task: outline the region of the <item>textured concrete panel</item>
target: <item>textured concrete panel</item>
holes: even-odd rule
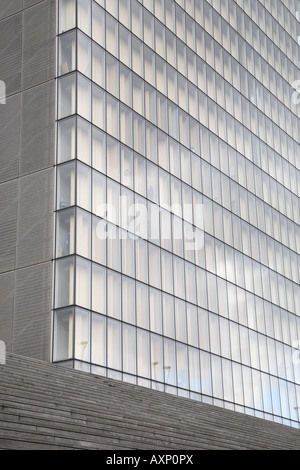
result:
[[[20,125],[21,103],[20,93],[11,97],[6,99],[6,104],[0,104],[0,154],[1,158],[0,173],[0,183],[17,177],[19,176],[19,166],[20,144]]]
[[[4,18],[18,12],[22,10],[23,4],[23,0],[0,0],[0,19]]]
[[[22,85],[23,89],[31,87],[53,78],[55,78],[56,68],[55,60],[56,54],[56,20],[56,4],[55,0],[50,0],[37,4],[23,11],[23,62]]]
[[[17,267],[23,267],[38,263],[52,259],[54,206],[54,168],[31,174],[20,179],[17,243],[17,259],[16,263]]]
[[[6,346],[6,350],[12,352],[12,335],[13,313],[14,297],[15,277],[15,273],[12,271],[7,273],[0,275],[0,318],[1,325],[0,332],[0,341],[4,341]]]
[[[4,82],[6,86],[6,95],[8,96],[21,90],[21,74],[22,52],[22,13],[18,13],[0,21],[0,42],[1,46],[0,51],[0,80]]]
[[[9,351],[15,350],[23,354],[49,361],[51,311],[52,305],[52,272],[54,188],[55,128],[56,15],[56,0],[0,0],[0,85],[5,85],[6,103],[3,103],[2,89],[0,95],[0,274],[0,332],[6,338],[0,340],[7,341]]]
[[[51,287],[52,281],[52,263],[48,262],[16,271],[15,300],[13,326],[13,351],[22,355],[49,361],[50,357],[50,331],[52,300],[52,291]]]
[[[55,80],[40,85],[23,92],[21,135],[20,175],[31,173],[40,170],[54,166],[55,156]]]
[[[17,227],[18,199],[18,180],[13,180],[8,182],[0,184],[0,273],[14,269],[15,267]]]

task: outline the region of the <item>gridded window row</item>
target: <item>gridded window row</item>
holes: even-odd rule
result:
[[[214,169],[208,164],[202,161],[201,164],[201,170],[203,177],[202,192],[205,197],[203,201],[209,210],[210,205],[213,204],[213,211],[209,212],[210,218],[205,217],[207,223],[205,227],[211,234],[215,234],[218,238],[222,238],[219,232],[214,232],[214,228],[212,214],[214,210],[219,213],[221,209],[217,207],[218,203],[226,209],[266,234],[288,248],[297,251],[299,246],[299,242],[298,229],[295,223],[299,223],[299,215],[295,213],[299,205],[296,197],[289,198],[289,193],[285,194],[284,190],[278,191],[280,200],[275,209],[270,206],[270,202],[264,199],[264,194],[256,196],[237,184],[236,182]],[[265,185],[264,191],[268,193],[271,188],[275,187],[275,184],[271,184],[268,188],[269,179],[259,178]],[[271,199],[278,197],[276,192],[275,192]],[[209,199],[213,199],[214,203],[210,203]],[[287,218],[287,215],[291,217],[291,219]],[[208,179],[203,178],[206,175]]]
[[[284,86],[279,75],[276,79],[275,74],[268,73],[264,78],[264,84],[266,88],[263,89],[259,83],[256,84],[256,80],[224,51],[215,49],[213,56],[220,59],[213,66],[223,76],[249,99],[259,106],[263,106],[264,101],[259,96],[263,94],[267,96],[267,102],[273,106],[274,96],[282,100],[286,103],[287,107],[283,109],[283,116],[281,120],[285,129],[287,122],[287,132],[296,138],[299,133],[291,112],[289,111],[291,102],[291,91],[290,86]],[[124,35],[120,34],[120,60],[133,69],[139,75],[144,76],[144,61],[145,63],[145,80],[166,94],[167,81],[166,72],[169,76],[168,81],[171,96],[176,98],[176,81],[180,88],[180,80],[173,80],[178,76],[173,67],[168,66],[146,47],[143,55],[143,44],[137,40],[131,44],[130,34],[124,29]],[[97,82],[102,85],[104,67],[101,63],[101,49],[94,42],[92,54],[91,40],[78,31],[78,58],[77,63],[83,73],[91,75],[91,53],[93,57],[94,72],[92,77],[96,80],[96,71],[100,73]],[[196,86],[199,79],[198,86],[206,91],[206,86],[202,76],[213,77],[215,74],[211,68],[192,52],[184,49],[181,56],[182,68],[178,62],[171,61],[172,66],[176,66],[182,74],[192,80]],[[75,31],[60,37],[61,60],[60,71],[70,70],[71,61],[75,67],[75,53],[70,52],[70,42],[75,43]],[[252,51],[242,56],[251,57],[246,65],[247,69],[258,62],[254,60]],[[114,42],[111,38],[108,42],[108,50]],[[112,81],[107,80],[108,85],[116,83],[116,79]],[[222,84],[221,76],[217,76],[218,81]],[[70,57],[66,65],[65,56]],[[113,50],[114,55],[118,57],[117,51]],[[116,22],[115,30],[116,35],[118,26]],[[188,60],[185,69],[185,56]],[[269,88],[275,96],[270,95]],[[278,116],[276,108],[273,113]],[[294,81],[295,73],[290,81]],[[269,68],[262,67],[262,71]],[[283,97],[282,90],[286,90]],[[250,82],[247,86],[247,77]],[[206,66],[208,71],[205,73]],[[276,90],[276,81],[278,85]]]
[[[104,91],[79,74],[70,74],[60,79],[59,94],[59,118],[77,112],[87,119],[91,119],[94,124],[105,129],[113,136],[120,139],[128,146],[132,146],[134,150],[165,166],[164,155],[168,138],[160,129],[170,132],[170,143],[172,136],[186,146],[192,149],[194,153],[201,154],[203,158],[212,160],[213,164],[219,168],[222,164],[219,159],[220,149],[226,145],[214,135],[209,133],[203,125],[209,125],[207,118],[201,118],[201,124],[182,111],[153,89],[133,88],[135,107],[138,111],[145,110],[144,115],[161,128],[157,130],[150,122],[146,121],[138,114],[120,103],[111,96],[106,96]],[[232,119],[224,114],[227,132],[221,132],[221,119],[219,123],[219,129],[215,129],[218,121],[216,114],[217,108],[211,100],[212,107],[211,112],[200,100],[201,116],[206,116],[207,111],[214,131],[219,133],[223,139],[227,140],[231,146],[236,148],[248,158],[253,158],[253,152],[261,155],[259,163],[266,172],[293,190],[297,189],[295,177],[298,177],[298,172],[284,160],[275,157],[271,150]],[[64,121],[59,125],[71,128],[73,125],[71,121]],[[297,199],[288,193],[287,189],[282,189],[291,199],[297,203]],[[71,135],[69,131],[66,135],[62,133],[65,140]],[[286,146],[294,156],[293,147]],[[85,123],[86,128],[90,138],[91,131]],[[294,206],[289,204],[285,207],[289,210]],[[294,213],[298,217],[297,207]],[[256,150],[257,145],[262,148]],[[233,150],[228,147],[231,154]],[[68,156],[59,158],[67,159]],[[269,175],[264,177],[270,179]],[[219,117],[223,116],[219,112]]]
[[[225,90],[222,79],[212,71],[208,73],[209,69],[205,72],[206,66],[203,62],[203,76],[207,78],[207,90],[212,99],[218,101],[230,113],[259,136],[280,153],[284,150],[286,159],[292,153],[286,152],[287,146],[285,142],[287,137],[265,116],[257,111],[255,107],[231,89]],[[95,45],[93,52],[93,78],[99,84],[103,86],[104,78],[104,70],[106,70],[107,81],[107,90],[140,113],[143,114],[146,110],[143,96],[148,93],[155,94],[155,89],[144,90],[144,82],[138,76],[133,76],[131,71],[122,66],[112,56],[107,55],[105,67],[105,53]],[[185,110],[198,120],[198,113],[202,122],[218,134],[218,127],[215,123],[223,117],[222,128],[222,136],[226,141],[226,122],[220,109],[219,113],[215,103],[209,100],[191,84],[187,87],[185,79],[177,82],[177,73],[170,68],[168,78],[166,78],[166,70],[162,61],[161,68],[158,59],[155,67],[151,67],[151,75],[156,69],[157,81],[157,88],[167,95],[166,87],[168,83],[169,95]],[[76,47],[69,47],[69,42],[75,43],[75,31],[61,36],[61,71],[70,71],[76,66],[75,55]],[[78,67],[81,72],[91,76],[91,45],[89,40],[78,31]],[[293,123],[298,121],[291,119],[291,113],[283,109],[277,116],[283,116],[280,123],[290,134],[294,131],[294,138],[297,138],[297,129]],[[253,92],[251,92],[251,101],[256,103],[256,98],[261,103],[273,103],[275,100],[262,99],[253,82]],[[67,99],[70,79],[64,78],[62,84],[64,103]],[[69,96],[74,108],[75,100],[75,90]],[[271,112],[271,105],[266,110],[267,114],[274,119]],[[86,96],[86,86],[82,86],[80,93],[84,91]],[[232,140],[230,143],[233,147],[239,143]],[[211,119],[207,123],[206,115],[211,115]],[[214,83],[215,76],[221,83]],[[164,129],[164,123],[156,123]],[[250,120],[249,115],[257,117]],[[154,55],[152,61],[154,66],[155,59]],[[70,103],[68,109],[73,109]],[[229,96],[234,102],[230,103]],[[75,76],[71,81],[75,83]],[[249,107],[253,108],[250,114]],[[61,110],[62,116],[66,113]],[[239,135],[238,128],[235,134]],[[84,82],[82,78],[79,85]],[[267,132],[273,128],[273,132]],[[150,82],[154,81],[149,78]]]
[[[294,270],[289,276],[299,279],[299,268],[296,258],[279,258],[289,253],[277,252],[273,245],[266,245],[266,237],[255,241],[255,232],[251,234],[242,227],[235,225],[233,230],[242,229],[242,246],[251,245],[248,256],[202,232],[188,232],[187,227],[180,219],[162,211],[162,218],[158,216],[152,241],[154,244],[147,245],[146,239],[137,239],[134,235],[134,229],[129,225],[130,232],[120,229],[113,224],[90,214],[80,209],[71,208],[57,213],[57,237],[56,256],[61,257],[76,253],[87,258],[133,277],[137,277],[141,281],[196,303],[196,294],[195,273],[198,268],[186,261],[186,289],[183,276],[181,288],[177,283],[173,285],[173,279],[168,270],[184,268],[182,257],[218,276],[276,305],[295,313],[299,300],[298,283],[293,283],[280,275],[284,263],[287,270]],[[258,251],[265,248],[265,267],[250,257],[259,258]],[[210,306],[211,310],[218,311],[217,302],[214,308]],[[171,255],[172,250],[176,257]],[[147,234],[142,233],[146,238]]]
[[[145,379],[144,385],[160,388],[158,384],[164,384],[171,389],[175,387],[182,388],[247,407],[263,411],[297,421],[298,415],[299,387],[293,383],[251,368],[196,348],[130,325],[76,308],[59,311],[55,312],[54,325],[54,361],[74,358],[80,361],[89,362],[100,367],[111,369]]]
[[[185,312],[187,302],[191,304],[190,308],[198,307],[220,315],[288,344],[295,343],[299,337],[299,324],[298,317],[292,314],[292,309],[273,304],[261,295],[262,288],[257,288],[255,294],[250,289],[254,290],[253,285],[266,284],[267,270],[261,272],[265,278],[260,278],[259,266],[245,258],[245,281],[247,290],[225,280],[159,248],[140,240],[134,241],[125,237],[117,252],[115,247],[110,241],[105,254],[110,262],[108,266],[119,271],[114,271],[83,258],[74,256],[58,259],[56,263],[55,308],[61,308],[73,304],[126,321],[149,329],[149,318],[151,318],[151,330],[161,333],[163,324],[166,336],[174,336],[172,315],[167,314],[162,323],[162,298],[170,301],[165,308],[168,313],[175,298],[180,311]],[[274,272],[270,277],[270,288],[277,297],[293,296],[293,291],[280,283],[280,279]],[[144,299],[148,299],[151,292],[150,313],[147,306],[145,317],[138,317],[140,310],[138,303],[133,301],[138,292],[143,293]],[[122,301],[121,290],[125,282],[128,294]],[[180,335],[179,331],[186,331],[180,328],[177,334],[180,341],[186,341]],[[235,270],[234,265],[227,264],[228,271]],[[79,242],[84,242],[85,230]],[[229,252],[227,261],[231,261]],[[91,244],[87,239],[87,246]]]
[[[204,126],[208,127],[249,159],[253,158],[254,136],[212,101],[199,91],[197,96],[190,95],[183,100],[189,103],[188,109],[192,117],[187,118],[185,114],[153,88],[144,84],[142,80],[135,76],[127,69],[119,70],[119,63],[113,60],[108,66],[107,72],[110,76],[108,90],[122,101],[161,129],[169,133],[176,139],[180,138],[185,145],[191,145],[196,153],[199,153],[199,125],[193,117],[198,118],[198,111],[200,121]],[[76,75],[69,75],[61,79],[60,90],[60,117],[76,111],[76,95],[92,100],[93,107],[92,118],[94,123],[101,127],[105,127],[105,112],[107,108],[107,120],[113,111],[115,116],[120,115],[120,125],[123,124],[121,130],[113,129],[111,124],[108,130],[113,134],[121,134],[122,140],[132,146],[134,137],[129,124],[131,118],[135,122],[137,118],[128,108],[120,104],[120,109],[111,96],[106,106],[104,92],[95,85],[91,86],[80,74],[77,81],[78,92],[76,93]],[[293,164],[298,164],[295,160],[296,146],[291,140],[274,125],[264,127],[263,122],[266,118],[261,114],[259,118],[254,107],[252,114],[248,108],[251,104],[243,103],[243,116],[241,120],[251,128],[251,122],[259,134],[273,147]],[[289,171],[287,162],[279,158],[275,158],[269,146],[261,150],[262,157],[262,164],[275,167],[274,172],[271,167],[267,169],[267,173],[279,180]],[[78,102],[78,112],[85,116],[90,116],[91,112],[84,99]],[[285,176],[285,187],[291,187],[289,177]],[[142,145],[140,137],[136,136],[136,145]],[[291,166],[290,173],[296,172],[295,168]],[[185,132],[189,130],[190,134],[188,139]],[[257,123],[262,129],[258,132]],[[297,187],[294,183],[293,190],[295,191]],[[149,122],[147,128],[152,129]],[[253,116],[250,123],[249,115]],[[264,157],[267,151],[268,158]]]
[[[205,234],[204,242],[205,262],[198,265],[217,275],[261,297],[292,312],[296,313],[296,306],[300,299],[297,284],[282,276],[275,270],[278,265],[276,265],[274,252],[272,250],[272,245],[266,248],[270,260],[270,268],[264,266],[250,257],[246,256],[230,247]],[[299,268],[293,260],[294,268],[298,270],[295,274],[299,279]],[[257,246],[253,247],[253,252],[259,248],[257,239]],[[243,231],[243,238],[246,238],[245,233]],[[266,265],[269,260],[265,259]],[[275,263],[272,265],[271,261]]]
[[[234,57],[237,61],[236,66],[241,63],[261,81],[263,80],[262,72],[266,69],[273,73],[280,71],[288,83],[291,83],[294,79],[298,65],[298,50],[297,43],[293,41],[288,36],[290,44],[287,52],[294,50],[294,58],[295,66],[289,66],[287,57],[283,55],[282,48],[275,52],[274,44],[268,39],[264,32],[256,30],[252,38],[252,21],[246,20],[245,29],[243,25],[244,13],[242,9],[238,9],[240,18],[237,25],[234,26],[235,30],[230,28],[227,22],[216,12],[205,2],[201,2],[197,8],[201,9],[205,5],[204,12],[201,12],[201,28],[197,25],[193,19],[186,15],[180,8],[176,7],[181,13],[177,16],[182,16],[183,20],[182,30],[187,32],[183,36],[179,35],[184,44],[187,44],[190,49],[186,48],[187,65],[187,69],[190,54],[192,64],[193,50],[208,63],[214,67],[214,58],[218,57],[223,54]],[[157,35],[159,36],[156,31],[158,23],[151,15],[145,12],[143,21],[148,33],[144,35],[144,42],[157,51],[155,39]],[[173,48],[172,41],[172,35],[176,43],[174,35],[168,30],[164,39],[167,44],[169,39],[170,47]],[[266,66],[260,67],[261,57],[256,51],[260,51],[261,55],[267,62]],[[160,53],[164,53],[164,58],[167,59],[167,50],[160,49]],[[266,76],[265,86],[269,89],[268,79]],[[235,4],[229,4],[229,9],[235,8]],[[176,62],[174,63],[172,58],[170,63],[176,67]],[[223,46],[228,52],[220,48],[219,44]],[[249,64],[246,59],[250,57],[252,59]],[[236,30],[237,28],[242,37],[238,36]],[[211,47],[216,50],[212,55]],[[290,99],[286,103],[289,108]],[[187,21],[185,26],[184,18],[186,17]],[[272,67],[272,72],[268,65],[269,63]],[[183,75],[187,75],[187,70],[185,70]],[[158,43],[162,43],[163,36]],[[285,33],[279,37],[285,37]],[[248,44],[241,38],[243,37],[248,43]],[[279,81],[280,77],[278,74],[277,78]],[[227,7],[227,1],[224,5]],[[214,41],[211,40],[213,35]],[[282,70],[280,66],[282,62]],[[208,47],[204,46],[206,43]],[[295,51],[297,54],[295,58]]]
[[[298,283],[299,279],[299,260],[296,254],[299,250],[300,241],[299,234],[294,225],[280,214],[246,191],[199,159],[190,161],[185,159],[183,154],[177,161],[179,168],[181,159],[182,169],[188,170],[187,174],[199,179],[195,189],[125,147],[120,147],[118,142],[108,138],[107,147],[100,153],[108,158],[107,167],[99,157],[102,165],[100,169],[106,171],[109,177],[119,181],[107,180],[105,176],[79,162],[72,162],[58,166],[57,183],[57,210],[76,205],[99,216],[106,206],[112,210],[107,220],[127,230],[130,225],[129,215],[131,209],[133,217],[136,207],[143,208],[154,217],[142,225],[149,228],[143,232],[144,238],[149,238],[180,255],[184,254],[197,263],[201,262],[198,254],[188,253],[184,250],[184,236],[175,238],[173,234],[184,234],[193,233],[190,224],[194,224],[194,235],[200,243],[202,239],[202,230],[220,240]],[[152,231],[153,224],[159,229]],[[196,233],[195,227],[201,231]],[[131,193],[133,189],[137,194]],[[192,163],[191,167],[186,163]]]

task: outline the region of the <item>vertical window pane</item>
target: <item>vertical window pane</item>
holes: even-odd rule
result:
[[[59,7],[60,5],[59,16],[60,19],[59,24],[59,32],[61,33],[75,27],[76,17],[76,0],[60,0]]]
[[[106,313],[106,283],[105,268],[95,264],[93,264],[92,267],[92,309],[97,312],[104,314]]]
[[[91,263],[88,261],[78,257],[76,259],[76,304],[83,307],[89,309],[91,304]]]
[[[124,276],[122,278],[122,309],[123,321],[128,323],[135,324],[135,280],[131,279]]]
[[[151,334],[151,358],[152,380],[155,381],[163,382],[164,378],[164,375],[163,352],[162,337],[155,334]]]
[[[76,309],[75,314],[75,358],[81,361],[90,361],[90,313],[80,309]]]
[[[75,79],[76,75],[74,73],[69,75],[68,75],[59,79],[59,95],[58,99],[59,103],[58,108],[58,117],[59,119],[76,113],[76,84]]]
[[[53,360],[56,361],[71,359],[73,356],[73,324],[74,322],[73,309],[66,309],[55,313],[54,318],[54,337],[53,356]]]
[[[109,270],[107,272],[107,314],[115,318],[120,319],[121,317],[121,278],[120,274]]]
[[[91,362],[98,365],[102,366],[106,366],[106,321],[105,317],[99,315],[93,314],[92,317],[92,337],[91,358]]]
[[[112,369],[121,370],[122,365],[121,358],[121,323],[115,320],[109,319],[107,321],[107,366]]]
[[[138,329],[137,332],[137,372],[140,377],[150,378],[150,349],[149,332],[144,330]]]
[[[75,245],[75,214],[73,209],[69,210],[63,211],[57,213],[56,226],[56,256],[58,257],[67,256],[74,253]]]
[[[175,341],[170,340],[165,338],[164,341],[164,380],[166,384],[175,386],[177,383],[176,366]]]
[[[122,334],[123,344],[123,371],[127,373],[136,374],[136,329],[135,327],[129,325],[123,324]]]
[[[56,261],[56,267],[55,290],[55,307],[58,308],[65,306],[74,304],[74,258],[72,257]]]
[[[75,31],[63,35],[59,37],[59,67],[60,65],[59,74],[63,75],[71,71],[75,70],[76,66],[76,40]]]

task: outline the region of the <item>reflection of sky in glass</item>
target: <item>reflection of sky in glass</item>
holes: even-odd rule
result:
[[[298,68],[298,48],[286,29],[285,17],[296,27],[293,13],[281,4],[276,20],[260,2],[255,2],[259,26],[248,18],[252,15],[250,3],[244,10],[234,2],[228,2],[228,9],[218,11],[219,3],[187,1],[184,10],[180,1],[150,2],[105,2],[79,0],[77,17],[72,0],[60,0],[59,46],[57,196],[56,324],[63,328],[64,311],[74,302],[86,310],[75,310],[75,329],[68,332],[68,342],[75,345],[76,359],[101,367],[101,373],[127,380],[165,390],[208,401],[212,397],[228,406],[235,404],[242,410],[260,416],[264,413],[298,421],[300,370],[293,358],[292,342],[300,336],[300,324],[297,307],[300,303],[299,283],[300,249],[298,205],[300,175],[295,160],[299,134],[298,109],[291,108],[289,78]],[[127,196],[127,208],[137,203],[141,213],[138,238],[129,238],[138,229],[132,213],[124,214],[120,196]],[[200,250],[188,249],[188,238],[194,227],[203,227]],[[280,39],[274,37],[278,21],[283,27]],[[267,37],[263,32],[261,17],[268,19]],[[232,25],[244,25],[237,34]]]

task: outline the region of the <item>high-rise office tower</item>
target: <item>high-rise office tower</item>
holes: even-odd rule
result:
[[[300,363],[299,358],[300,320],[300,166],[299,147],[300,127],[298,102],[300,13],[299,0],[117,0],[61,0],[28,3],[22,8],[12,1],[9,13],[3,6],[5,27],[0,34],[7,44],[1,57],[1,65],[8,61],[8,75],[0,78],[7,83],[6,104],[0,106],[5,153],[0,187],[3,221],[0,290],[5,300],[1,307],[1,330],[9,350],[74,368],[201,401],[298,427],[300,403]],[[9,57],[12,51],[19,56],[23,67],[12,75],[15,59]]]

